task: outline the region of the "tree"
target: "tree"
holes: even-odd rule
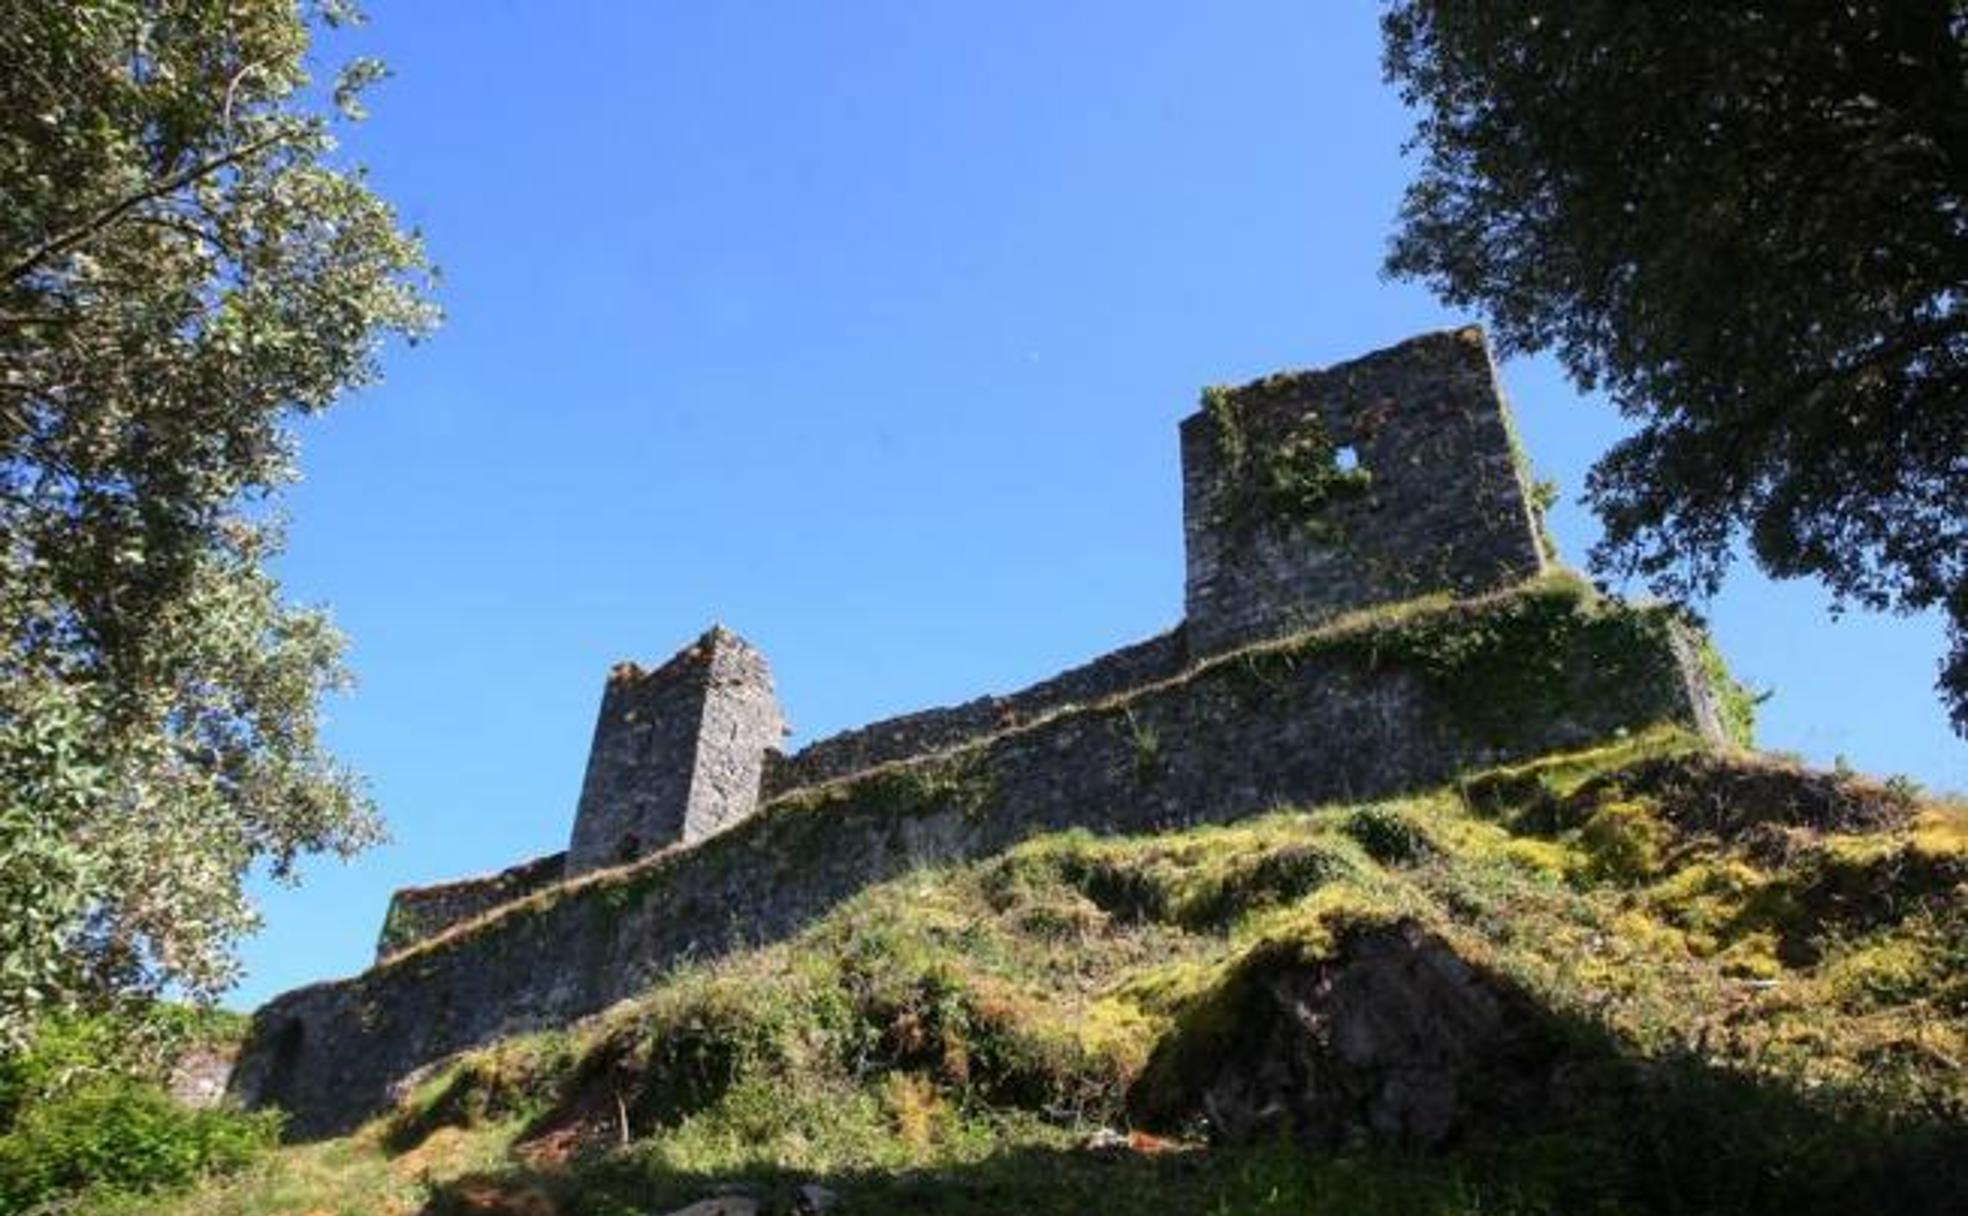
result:
[[[357,779],[326,752],[317,732],[317,699],[344,681],[340,639],[321,611],[286,604],[267,565],[281,543],[276,491],[296,474],[293,423],[374,377],[379,342],[390,333],[416,338],[433,323],[424,253],[355,170],[336,163],[332,111],[311,101],[305,61],[314,32],[358,16],[348,4],[286,0],[12,0],[0,8],[0,654],[0,1036],[14,1036],[46,1008],[170,986],[209,996],[233,978],[235,941],[255,922],[243,883],[257,864],[286,879],[305,853],[355,850],[378,837],[379,822]],[[359,117],[358,90],[382,73],[373,61],[353,62],[332,87],[342,118]]]
[[[1553,349],[1581,388],[1601,386],[1638,426],[1592,469],[1586,493],[1606,524],[1594,566],[1683,598],[1713,595],[1742,544],[1771,576],[1821,578],[1839,605],[1945,613],[1951,646],[1938,683],[1957,732],[1968,735],[1968,204],[1968,88],[1964,75],[1968,6],[1960,0],[1790,0],[1722,5],[1605,0],[1396,0],[1383,17],[1386,74],[1420,115],[1414,143],[1424,154],[1387,261],[1390,273],[1428,281],[1447,301],[1486,313],[1505,352]]]

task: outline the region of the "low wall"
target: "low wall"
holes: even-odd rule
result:
[[[880,721],[819,740],[789,757],[769,750],[759,784],[762,801],[900,760],[948,750],[1076,704],[1087,704],[1175,676],[1186,662],[1183,630],[1179,628],[1120,649],[1018,692],[977,698],[960,706],[930,709]],[[401,890],[393,894],[376,949],[379,961],[485,912],[571,876],[565,853],[526,862],[495,875]],[[588,808],[596,767],[615,771],[618,803],[645,796],[662,781],[644,773],[636,758],[689,751],[700,728],[652,745],[646,737],[622,747],[615,719],[638,716],[646,732],[675,718],[649,706],[645,688],[668,693],[679,681],[682,664],[676,659],[650,674],[630,666],[611,673],[600,715],[592,757],[582,805]],[[678,659],[695,659],[694,650],[708,650],[709,634]],[[688,765],[670,770],[686,782],[693,775]],[[675,741],[680,736],[693,740],[688,747]]]
[[[767,798],[856,773],[882,764],[953,748],[1075,704],[1087,704],[1175,676],[1187,662],[1184,629],[1178,628],[1117,650],[1015,693],[980,697],[958,706],[920,711],[846,731],[816,742],[789,757],[776,757],[766,770],[762,793]]]
[[[915,867],[989,855],[1033,835],[1077,826],[1099,832],[1140,832],[1234,819],[1282,805],[1373,798],[1434,786],[1464,770],[1591,742],[1668,719],[1713,734],[1713,714],[1683,629],[1667,611],[1598,604],[1576,583],[1550,581],[1464,604],[1391,614],[1231,653],[1170,680],[1098,703],[1071,708],[964,748],[778,798],[752,818],[707,841],[552,888],[392,958],[359,977],[289,992],[260,1010],[231,1086],[250,1105],[278,1104],[291,1112],[290,1132],[302,1138],[342,1133],[386,1105],[392,1085],[420,1066],[515,1032],[569,1022],[639,993],[676,962],[790,936],[860,889]]]
[[[560,883],[566,875],[566,853],[557,853],[514,865],[495,874],[420,887],[399,889],[392,896],[377,944],[377,957],[379,961],[500,906]]]

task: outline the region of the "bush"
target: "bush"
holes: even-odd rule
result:
[[[172,1064],[186,1049],[217,1047],[238,1037],[244,1021],[236,1015],[163,1003],[109,1014],[44,1017],[25,1048],[0,1058],[0,1214],[26,1211],[53,1199],[87,1190],[128,1193],[155,1190],[244,1164],[276,1140],[279,1128],[277,1115],[190,1109],[171,1098],[164,1085]]]
[[[233,1012],[157,1002],[110,1013],[50,1015],[41,1019],[23,1047],[0,1055],[0,1136],[5,1134],[23,1109],[54,1098],[78,1087],[111,1078],[162,1083],[169,1077],[173,1064],[191,1049],[222,1049],[242,1039],[247,1019]]]
[[[1417,824],[1399,811],[1383,805],[1371,805],[1357,810],[1342,823],[1342,830],[1357,843],[1376,861],[1386,865],[1400,865],[1413,863],[1435,852],[1433,843]]]
[[[20,1212],[55,1197],[82,1191],[139,1192],[177,1184],[246,1164],[275,1143],[279,1129],[278,1115],[269,1112],[248,1114],[222,1109],[193,1110],[175,1102],[160,1086],[127,1079],[103,1079],[21,1109],[11,1129],[0,1137],[0,1213]]]

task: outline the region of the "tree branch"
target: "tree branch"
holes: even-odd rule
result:
[[[118,202],[83,224],[42,243],[5,269],[5,281],[16,282],[44,261],[83,244],[111,226],[136,207],[160,197],[278,143],[292,139],[298,132],[287,129],[275,132],[175,173]]]

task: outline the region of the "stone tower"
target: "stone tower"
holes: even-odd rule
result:
[[[1193,658],[1318,624],[1348,611],[1440,592],[1466,597],[1540,574],[1545,557],[1495,374],[1481,330],[1471,328],[1423,335],[1382,351],[1318,371],[1274,375],[1239,388],[1208,391],[1202,410],[1181,423],[1186,561],[1186,633]]]
[[[766,753],[781,744],[785,728],[764,656],[736,635],[715,626],[663,665],[649,672],[626,662],[612,670],[605,686],[567,856],[567,876],[618,865],[670,845],[694,843],[745,818],[756,809]]]

